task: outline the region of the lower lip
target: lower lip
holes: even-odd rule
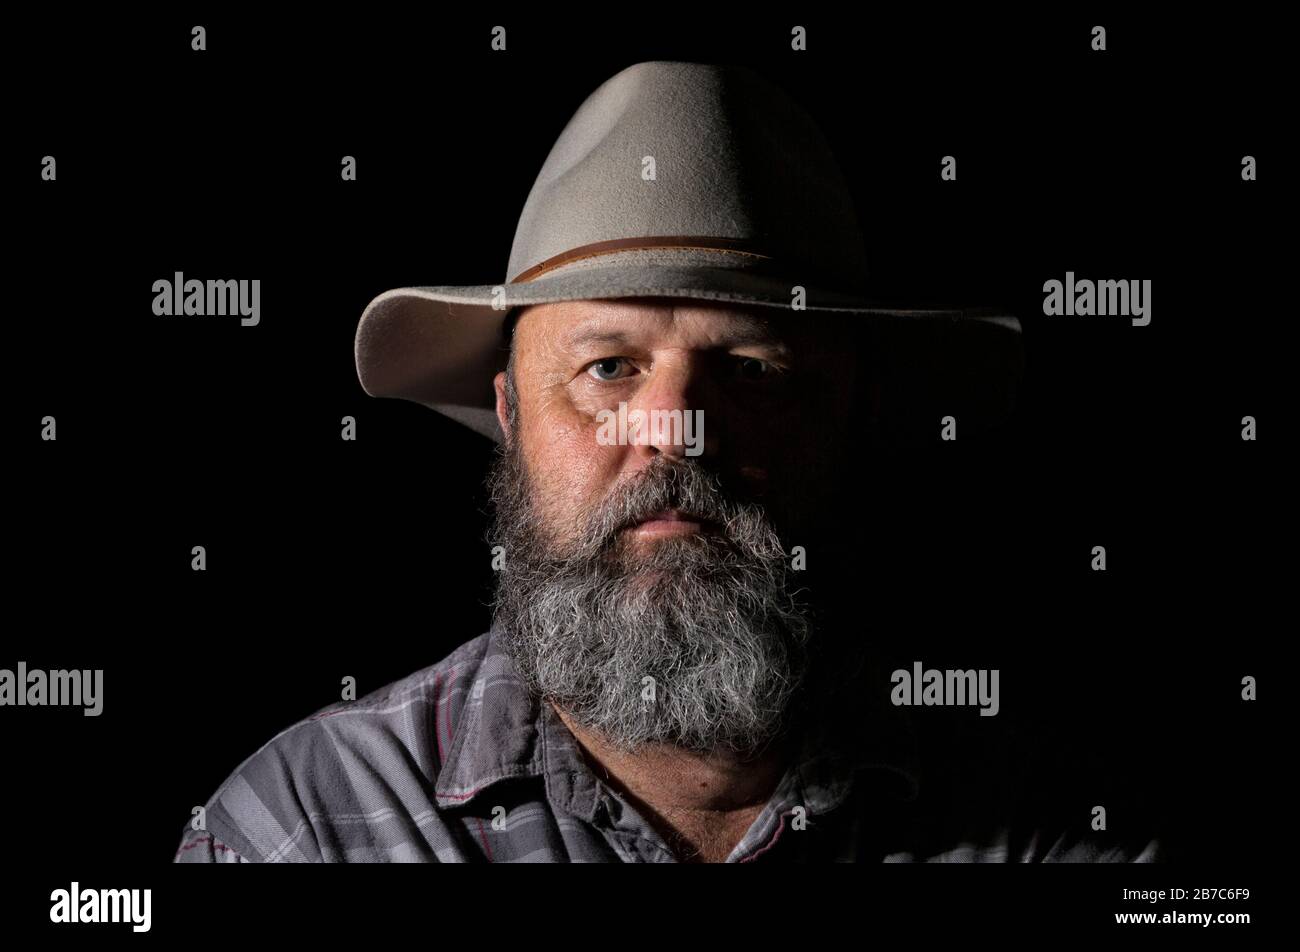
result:
[[[668,536],[696,534],[702,532],[704,527],[702,523],[688,520],[650,520],[636,525],[632,530],[639,535],[653,535]]]

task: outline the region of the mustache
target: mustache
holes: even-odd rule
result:
[[[673,509],[696,521],[714,523],[724,530],[751,504],[724,484],[720,475],[693,462],[665,462],[661,459],[654,462],[610,493],[588,520],[588,537],[609,542],[621,531],[632,527],[665,510]]]
[[[718,567],[740,560],[752,565],[765,564],[784,554],[778,529],[761,503],[762,485],[746,486],[742,475],[693,461],[658,456],[638,471],[619,480],[599,501],[562,523],[548,524],[540,504],[543,491],[515,442],[503,445],[489,474],[488,485],[493,510],[489,538],[515,554],[502,568],[505,575],[552,573],[556,579],[618,565],[625,569],[652,563],[666,567],[693,552],[696,562],[711,552]],[[710,533],[664,541],[651,552],[632,558],[630,533],[624,531],[669,508],[711,525]]]

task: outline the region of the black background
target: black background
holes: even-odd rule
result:
[[[880,295],[934,303],[1006,305],[1023,318],[1027,368],[1016,416],[1003,430],[953,444],[929,437],[859,454],[860,496],[846,501],[843,531],[861,599],[860,626],[887,664],[1002,668],[1002,716],[941,726],[938,732],[999,729],[1036,739],[1057,770],[1044,783],[1060,803],[1087,811],[1104,785],[1121,785],[1157,818],[1176,859],[1262,861],[1276,820],[1270,736],[1281,670],[1284,478],[1281,390],[1293,316],[1279,232],[1283,116],[1276,28],[1235,18],[1141,23],[1119,15],[901,18],[825,12],[727,18],[636,8],[591,15],[444,14],[384,19],[304,12],[281,22],[213,9],[158,17],[44,17],[12,22],[6,203],[11,245],[8,274],[9,616],[0,667],[105,668],[105,713],[29,708],[2,710],[10,855],[47,864],[90,849],[125,868],[169,863],[192,808],[272,734],[338,698],[341,677],[355,676],[361,694],[431,663],[486,629],[492,574],[483,529],[487,441],[417,405],[366,397],[357,383],[351,348],[358,316],[374,294],[401,285],[500,283],[519,211],[551,144],[584,97],[622,67],[651,58],[747,63],[788,89],[821,123],[853,188]],[[262,280],[262,319],[153,316],[151,283],[173,275]],[[1152,280],[1152,320],[1042,316],[1043,281],[1084,277]],[[790,22],[809,27],[809,53],[789,51]],[[1239,680],[1260,677],[1261,701],[1244,704]],[[490,28],[507,25],[509,52],[489,51]],[[1093,22],[1108,26],[1108,51],[1089,50]],[[957,156],[958,182],[939,181],[939,158]],[[357,156],[358,182],[340,181],[340,156]],[[190,51],[190,25],[207,26],[207,52]],[[57,156],[58,181],[40,181],[40,157]],[[1244,154],[1257,156],[1260,181],[1240,180]],[[1239,439],[1244,414],[1259,420],[1258,442]],[[45,414],[58,418],[57,443],[37,435]],[[207,546],[208,571],[190,571],[194,544]],[[358,419],[358,441],[339,439],[342,416]],[[1101,544],[1110,568],[1091,572],[1091,546]]]

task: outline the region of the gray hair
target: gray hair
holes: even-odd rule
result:
[[[799,600],[782,545],[761,507],[737,501],[699,464],[660,457],[613,491],[589,515],[579,537],[556,539],[537,506],[536,490],[516,439],[502,446],[489,481],[495,512],[492,538],[506,553],[494,603],[494,620],[501,625],[514,666],[535,694],[547,698],[618,749],[633,750],[645,743],[666,743],[696,751],[756,752],[785,731],[808,664],[811,612]],[[621,530],[669,506],[699,515],[721,527],[719,533],[659,540],[649,552],[634,549]]]

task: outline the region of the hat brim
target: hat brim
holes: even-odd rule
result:
[[[782,309],[793,314],[837,314],[876,319],[893,369],[924,388],[927,380],[958,392],[950,401],[954,413],[973,400],[982,418],[1002,418],[1008,414],[1023,364],[1019,319],[998,309],[932,309],[883,306],[842,291],[807,287],[804,311],[791,311],[791,281],[739,269],[635,265],[606,268],[586,268],[542,277],[520,284],[396,288],[378,295],[364,308],[355,337],[355,360],[361,387],[370,396],[406,399],[427,406],[500,443],[503,437],[495,411],[494,375],[504,368],[508,353],[502,333],[503,320],[513,307],[562,301],[646,297],[672,297]]]

